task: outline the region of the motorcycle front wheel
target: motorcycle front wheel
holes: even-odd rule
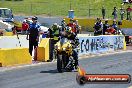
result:
[[[63,72],[62,69],[63,69],[62,66],[63,66],[62,63],[63,65],[62,55],[57,55],[57,68],[58,72],[62,73]]]

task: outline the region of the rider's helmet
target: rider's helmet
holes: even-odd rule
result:
[[[52,27],[53,29],[57,29],[58,25],[57,23],[54,23]]]
[[[55,26],[57,26],[57,23],[52,24]]]

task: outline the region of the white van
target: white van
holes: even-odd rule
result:
[[[3,20],[5,22],[10,22],[14,20],[13,17],[12,10],[7,8],[0,8],[0,20]]]

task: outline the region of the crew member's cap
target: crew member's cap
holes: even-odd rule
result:
[[[37,20],[39,19],[35,16],[31,19],[33,20]]]

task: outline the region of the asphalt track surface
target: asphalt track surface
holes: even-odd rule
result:
[[[76,81],[76,77],[77,71],[71,72],[58,73],[56,69],[56,62],[51,62],[53,63],[38,64],[40,65],[33,66],[29,66],[21,68],[18,68],[10,70],[1,71],[0,74],[0,88],[127,88],[131,86],[132,86],[132,82],[129,84],[87,84],[83,86],[80,86]],[[84,58],[79,60],[79,64],[85,69],[88,74],[128,74],[132,75],[132,51],[128,51],[130,52],[117,53],[109,55],[101,55],[103,56]]]

